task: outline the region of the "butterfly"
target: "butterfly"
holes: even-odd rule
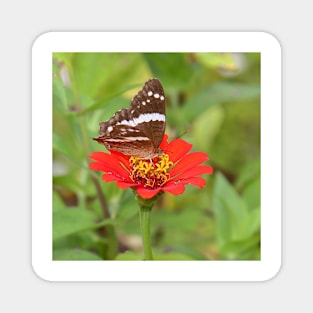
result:
[[[165,106],[165,96],[163,88],[160,81],[156,78],[152,78],[147,81],[139,92],[135,96],[132,100],[129,108],[118,110],[108,121],[99,123],[99,136],[92,138],[99,143],[104,145],[107,149],[117,151],[130,156],[135,156],[144,159],[151,159],[163,152],[158,149],[164,136],[166,123]]]

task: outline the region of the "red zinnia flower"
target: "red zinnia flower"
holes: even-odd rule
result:
[[[125,189],[129,187],[135,189],[138,195],[146,199],[150,199],[162,191],[170,192],[175,195],[182,194],[185,189],[184,184],[192,184],[202,188],[206,183],[205,179],[199,176],[203,174],[212,174],[213,170],[211,166],[200,164],[209,159],[204,152],[194,152],[188,153],[193,146],[182,139],[173,140],[170,144],[167,140],[169,136],[165,135],[159,148],[163,151],[162,155],[156,157],[152,160],[143,160],[139,158],[128,156],[115,151],[110,151],[110,154],[103,152],[94,152],[89,157],[97,162],[90,163],[90,169],[104,172],[102,179],[107,182],[116,181],[119,188]]]

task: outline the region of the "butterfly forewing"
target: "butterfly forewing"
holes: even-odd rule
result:
[[[93,139],[103,144],[110,150],[115,150],[127,155],[137,156],[144,158],[152,158],[158,154],[158,149],[164,135],[165,129],[165,97],[163,88],[159,80],[154,78],[147,81],[144,86],[133,99],[129,108],[117,111],[112,118],[105,122],[100,122],[99,136]]]

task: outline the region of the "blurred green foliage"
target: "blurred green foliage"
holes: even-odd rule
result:
[[[193,144],[193,151],[204,151],[211,157],[208,163],[214,167],[213,176],[206,175],[207,185],[202,189],[187,185],[185,193],[179,196],[164,194],[153,209],[151,219],[153,249],[156,260],[260,260],[260,55],[256,53],[233,54],[227,53],[53,53],[53,260],[142,260],[143,256],[139,225],[138,208],[131,190],[120,190],[112,183],[106,183],[101,180],[101,173],[90,171],[88,156],[94,151],[105,151],[104,147],[90,139],[97,135],[99,122],[107,120],[119,109],[129,106],[131,99],[149,78],[156,77],[162,82],[167,98],[167,133],[171,140],[180,137]]]

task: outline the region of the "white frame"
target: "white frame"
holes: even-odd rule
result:
[[[262,32],[50,32],[39,36],[33,44],[32,53],[32,263],[35,273],[43,279],[50,281],[262,281],[271,279],[278,273],[281,265],[281,48],[279,42],[272,35]],[[105,261],[52,261],[52,254],[52,96],[52,52],[74,52],[88,52],[257,52],[261,52],[261,261]],[[44,140],[41,134],[45,131]]]

